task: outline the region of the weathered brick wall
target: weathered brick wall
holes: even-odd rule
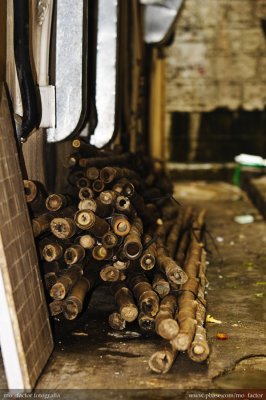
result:
[[[218,107],[227,107],[232,110],[242,107],[247,110],[264,109],[266,102],[266,43],[261,24],[261,18],[266,19],[266,0],[186,0],[177,23],[174,44],[166,50],[166,108],[168,112],[177,111],[197,112],[210,111]]]
[[[40,278],[37,256],[30,222],[25,200],[22,178],[18,161],[18,157],[5,91],[3,91],[0,107],[0,234],[0,273],[4,283],[5,293],[8,305],[8,309],[12,322],[12,328],[15,339],[20,366],[22,372],[24,387],[29,388],[34,385],[52,350],[53,345],[45,299]],[[6,365],[12,366],[8,347],[10,343],[1,343],[4,361]],[[7,378],[12,380],[12,371],[8,371]],[[1,331],[7,328],[1,325]]]

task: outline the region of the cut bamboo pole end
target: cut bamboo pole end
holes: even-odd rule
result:
[[[85,297],[87,293],[91,288],[91,284],[85,277],[81,277],[74,285],[64,303],[63,313],[66,319],[71,320],[75,319],[82,310]]]
[[[49,307],[50,315],[52,316],[56,316],[62,313],[63,311],[63,305],[64,307],[63,301],[59,300],[53,300],[50,304],[49,302]]]
[[[172,340],[177,336],[179,331],[179,327],[177,322],[174,318],[176,313],[177,306],[177,302],[176,297],[172,295],[167,295],[161,302],[158,314],[156,315],[155,322],[155,329],[157,334],[163,338],[167,340]]]
[[[188,354],[191,359],[195,362],[202,362],[206,360],[208,358],[210,351],[206,336],[206,331],[204,327],[199,325],[197,325],[194,339],[191,345],[188,349]]]
[[[166,279],[161,273],[157,272],[154,277],[152,284],[153,290],[158,294],[160,298],[164,298],[166,296],[170,293],[170,285],[168,281]]]
[[[124,330],[126,326],[126,322],[121,316],[118,312],[115,312],[110,315],[109,316],[108,321],[111,328],[115,330]]]
[[[115,301],[118,307],[121,316],[125,321],[129,322],[133,322],[138,316],[138,309],[136,305],[135,304],[133,296],[130,290],[126,287],[122,287],[116,291],[115,296]]]
[[[152,371],[157,373],[164,374],[168,372],[171,368],[173,365],[175,360],[178,353],[175,349],[174,349],[170,347],[169,348],[155,352],[150,358],[148,363],[150,368]]]

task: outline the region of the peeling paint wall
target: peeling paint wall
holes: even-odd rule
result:
[[[246,110],[263,110],[266,103],[266,42],[262,29],[261,20],[266,18],[266,0],[185,0],[184,6],[177,22],[174,43],[166,50],[166,111],[198,112],[211,111],[218,107],[226,107],[234,111],[240,107]]]

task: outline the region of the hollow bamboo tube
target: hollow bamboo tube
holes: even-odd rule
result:
[[[86,278],[85,277],[81,277],[74,285],[66,299],[64,303],[64,306],[63,313],[66,319],[71,320],[75,319],[82,310],[85,297],[88,291],[91,289],[92,285],[90,281]]]
[[[148,363],[151,370],[157,373],[161,373],[164,374],[168,372],[172,367],[174,363],[178,353],[175,349],[170,346],[168,346],[168,347],[162,350],[160,350],[154,353],[150,358]]]
[[[50,290],[50,295],[53,299],[57,300],[61,300],[65,298],[66,295],[82,274],[82,270],[80,267],[76,266],[71,266],[73,267],[68,268],[64,274],[59,277],[57,281]]]
[[[72,147],[79,152],[84,155],[90,157],[90,159],[93,159],[93,157],[103,157],[104,159],[105,164],[106,162],[105,158],[108,157],[109,157],[114,153],[112,153],[108,151],[97,149],[97,148],[81,139],[74,139],[72,142]]]
[[[134,178],[138,178],[135,172],[132,170],[126,168],[112,167],[105,167],[101,169],[100,174],[100,178],[106,183],[110,183],[114,181],[115,179],[119,179],[123,177]]]
[[[72,154],[66,158],[66,166],[72,168],[70,167],[74,167],[78,165],[79,157],[77,154],[74,153]]]
[[[133,207],[131,203],[129,198],[123,195],[118,195],[115,202],[115,206],[117,211],[133,217],[136,217],[136,212]]]
[[[70,198],[62,194],[58,194],[54,193],[48,196],[45,202],[46,207],[49,211],[53,212],[58,211],[66,207],[70,204]]]
[[[167,232],[172,227],[172,221],[166,221],[168,222],[157,226],[156,235],[157,233],[157,262],[160,269],[166,276],[168,279],[169,283],[172,283],[176,285],[182,284],[186,282],[187,278],[186,272],[170,257],[168,255],[167,251],[165,247],[165,240]]]
[[[176,222],[173,225],[168,235],[166,242],[166,246],[168,250],[168,253],[171,258],[173,258],[176,252],[176,250],[180,235],[182,229],[182,225],[183,215],[181,211],[180,211],[177,218]]]
[[[80,177],[76,182],[76,185],[78,189],[85,188],[86,188],[90,187],[90,183],[89,179],[84,176]]]
[[[92,189],[95,193],[99,193],[103,191],[105,187],[105,183],[100,179],[97,179],[92,182]]]
[[[92,250],[92,257],[96,260],[108,260],[112,258],[113,254],[113,249],[109,248],[106,248],[102,245],[96,245]]]
[[[76,211],[74,218],[76,224],[79,228],[83,230],[87,230],[94,235],[98,237],[102,237],[110,228],[109,224],[104,220],[99,217],[89,210],[81,210],[77,212]]]
[[[96,215],[100,217],[105,218],[111,215],[113,210],[113,208],[112,206],[107,204],[103,204],[100,200],[90,198],[92,199],[88,199],[82,200],[80,201],[78,206],[79,210],[89,210],[93,211]]]
[[[95,237],[94,239],[91,235],[87,234],[84,234],[86,235],[79,236],[76,240],[76,242],[80,244],[84,249],[88,249],[92,250],[96,243]]]
[[[119,193],[128,197],[132,197],[135,192],[135,188],[136,182],[134,179],[134,183],[130,182],[129,180],[125,178],[120,178],[113,186],[113,190],[118,193]]]
[[[191,344],[188,349],[188,354],[191,359],[196,362],[201,362],[205,361],[208,357],[210,352],[208,342],[207,343],[206,331],[204,327],[200,325],[197,324],[194,338]]]
[[[200,362],[205,361],[208,357],[210,352],[208,342],[207,343],[206,331],[204,327],[206,311],[205,304],[206,306],[206,302],[204,293],[207,281],[205,276],[206,266],[206,253],[203,249],[201,257],[201,261],[199,269],[199,279],[200,285],[198,291],[198,295],[196,313],[196,318],[197,324],[194,338],[188,350],[188,354],[191,359],[196,362]]]
[[[129,233],[125,238],[123,248],[124,253],[127,258],[131,260],[134,260],[140,257],[143,248],[141,240],[141,236],[143,232],[143,228],[141,219],[140,218],[136,218],[131,226],[130,232]]]
[[[84,199],[79,202],[78,205],[78,209],[81,210],[92,210],[96,208],[95,204],[93,199],[91,199],[87,198],[89,199]]]
[[[118,243],[118,238],[115,234],[115,233],[110,230],[102,237],[102,243],[105,248],[114,248]]]
[[[33,218],[32,222],[32,226],[34,237],[37,237],[41,235],[41,234],[50,230],[50,224],[53,218],[50,213],[46,213],[42,214],[37,217]]]
[[[43,248],[41,249],[41,253],[45,261],[50,262],[52,262],[60,259],[63,255],[63,246],[56,242],[52,242],[45,244]]]
[[[124,330],[126,326],[126,322],[121,316],[118,312],[115,312],[110,315],[109,316],[108,321],[111,328],[115,330]]]
[[[194,236],[198,242],[201,242],[202,240],[202,231],[205,223],[205,219],[206,211],[207,210],[203,209],[199,211],[193,221],[192,226]]]
[[[174,319],[177,307],[177,300],[175,296],[171,295],[166,295],[161,302],[160,306],[159,311],[155,318],[155,329],[157,334],[163,338],[167,340],[171,340],[176,337],[179,331],[179,327],[176,320]]]
[[[178,334],[171,342],[172,346],[177,350],[184,351],[188,349],[193,339],[195,332],[197,322],[196,321],[196,307],[197,303],[195,300],[195,296],[198,292],[198,286],[199,282],[197,278],[193,277],[189,277],[188,281],[182,286],[182,292],[179,297],[178,302],[178,307],[179,309],[177,317],[180,329]]]
[[[138,318],[138,322],[139,326],[143,331],[148,332],[154,332],[155,330],[155,318],[153,317],[151,317],[142,312],[139,312]]]
[[[63,308],[64,304],[63,301],[59,300],[54,300],[50,303],[49,304],[49,309],[51,316],[56,316],[63,312]]]
[[[57,238],[62,239],[67,239],[73,237],[77,231],[77,228],[75,224],[73,219],[71,218],[66,217],[66,218],[57,217],[52,219],[50,224],[50,228],[52,232]]]
[[[118,179],[122,177],[121,170],[122,169],[118,168],[108,166],[101,169],[100,174],[100,178],[106,183],[110,183],[114,181],[116,179]]]
[[[175,257],[175,261],[182,267],[183,267],[185,261],[187,250],[189,244],[190,238],[190,232],[191,231],[187,230],[183,232],[180,242],[178,246],[177,252]]]
[[[31,210],[34,215],[41,213],[45,211],[45,199],[47,196],[46,191],[44,187],[40,182],[31,180],[25,180],[23,181],[24,185],[24,189],[26,201]]]
[[[111,219],[111,225],[115,234],[122,237],[126,236],[130,232],[131,226],[130,222],[128,220],[125,216],[121,215],[114,215]]]
[[[79,189],[79,191],[78,196],[80,200],[92,199],[94,195],[94,194],[91,188],[87,187],[83,187]]]
[[[173,283],[178,285],[182,284],[186,282],[188,278],[186,273],[173,259],[169,257],[164,253],[164,249],[160,248],[159,249],[157,244],[157,261],[159,266],[161,270],[167,277],[169,281]]]
[[[117,260],[113,262],[113,266],[117,269],[121,271],[128,269],[130,265],[130,260],[126,260],[124,261],[117,259]]]
[[[39,194],[41,185],[40,182],[35,181],[31,180],[23,180],[25,196],[27,204],[31,203],[37,199]],[[41,199],[42,203],[44,201],[44,197],[42,196],[41,195]]]
[[[115,205],[116,197],[117,197],[117,193],[114,192],[116,191],[110,190],[105,190],[100,193],[99,196],[100,201],[104,204]]]
[[[52,287],[57,282],[58,278],[55,272],[49,272],[44,274],[44,280],[45,288],[49,291]]]
[[[137,318],[138,314],[138,309],[135,304],[132,293],[131,292],[127,287],[120,287],[116,292],[114,296],[119,312],[121,316],[125,321],[130,322],[134,321]]]
[[[130,284],[135,297],[138,303],[140,310],[148,316],[151,317],[155,317],[159,309],[159,300],[158,296],[152,288],[146,277],[142,275],[134,275],[130,280]]]
[[[181,237],[179,241],[177,250],[174,258],[177,263],[182,267],[183,267],[185,260],[190,239],[191,233],[191,220],[193,215],[193,211],[191,206],[187,206],[183,214],[182,227]]]
[[[100,272],[100,277],[103,281],[108,282],[116,282],[120,280],[121,272],[116,268],[113,266],[109,265],[104,267],[103,267]]]
[[[183,315],[178,314],[178,321],[180,329],[178,335],[172,340],[171,341],[172,346],[176,349],[182,351],[187,351],[190,346],[193,340],[196,328],[195,312],[196,306],[195,304],[194,306],[194,310],[189,304],[187,307],[183,307]]]
[[[77,244],[70,245],[72,246],[67,247],[64,253],[64,260],[67,265],[72,265],[77,263],[81,261],[85,258],[85,250],[82,246]]]
[[[157,272],[154,276],[152,284],[153,290],[158,294],[160,298],[163,298],[168,295],[170,291],[170,287],[169,282],[165,279],[164,275],[159,272]]]
[[[68,181],[70,184],[75,186],[79,178],[84,177],[84,173],[83,170],[74,170],[76,171],[72,171],[68,176]]]
[[[121,165],[125,163],[127,163],[131,156],[129,153],[126,153],[122,154],[112,155],[108,156],[108,160],[106,157],[102,157],[99,155],[89,158],[84,158],[83,161],[82,166],[85,167],[95,166],[98,168],[103,168],[107,165],[105,164],[114,165]]]
[[[99,174],[100,172],[98,168],[94,167],[88,167],[86,170],[86,177],[90,180],[94,180],[98,178],[99,178]]]
[[[155,242],[151,244],[144,250],[140,259],[140,265],[142,269],[146,270],[150,270],[155,267],[156,262],[157,250],[156,244]],[[145,245],[151,241],[151,236],[147,235],[146,234],[143,241]]]

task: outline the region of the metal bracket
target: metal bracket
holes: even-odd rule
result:
[[[183,0],[139,0],[145,6],[144,17],[144,38],[146,43],[154,45],[159,45],[163,46],[171,34],[175,22],[182,5]]]

